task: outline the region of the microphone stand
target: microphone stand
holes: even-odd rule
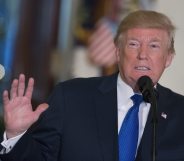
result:
[[[156,161],[156,152],[157,154],[156,147],[156,132],[158,120],[157,119],[157,103],[155,91],[153,89],[153,92],[151,92],[152,94],[150,98],[151,107],[152,113],[152,121],[153,129],[152,144],[152,161]]]

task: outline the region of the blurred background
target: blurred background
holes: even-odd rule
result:
[[[182,71],[184,58],[184,45],[182,44],[184,37],[184,23],[181,19],[183,12],[184,0],[119,0],[31,0],[27,1],[21,0],[0,0],[0,62],[5,68],[6,73],[4,78],[0,82],[0,93],[2,96],[2,90],[10,88],[10,84],[13,78],[18,78],[19,73],[24,73],[27,77],[34,77],[36,82],[33,97],[33,106],[35,107],[40,103],[44,102],[49,95],[53,88],[58,82],[77,77],[84,77],[108,75],[117,71],[116,61],[114,53],[114,49],[113,38],[120,20],[127,14],[132,11],[140,9],[148,9],[161,11],[169,16],[174,22],[177,27],[176,40],[176,57],[171,68],[169,68],[163,76],[160,82],[164,85],[179,93],[184,94],[184,75]],[[1,105],[3,100],[0,100]]]

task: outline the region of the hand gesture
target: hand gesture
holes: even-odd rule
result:
[[[7,138],[10,138],[18,135],[22,133],[28,129],[33,123],[37,121],[41,113],[47,109],[48,108],[48,104],[44,103],[39,105],[36,109],[37,110],[33,111],[31,101],[33,90],[34,83],[34,79],[33,78],[29,78],[27,89],[25,86],[25,76],[24,74],[20,74],[19,79],[14,79],[11,86],[10,93],[6,90],[3,93],[3,100],[4,118],[6,134],[7,134]]]

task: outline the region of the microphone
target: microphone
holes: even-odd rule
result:
[[[155,95],[154,93],[154,89],[153,85],[154,86],[152,81],[150,77],[146,76],[143,76],[139,78],[137,82],[137,84],[141,93],[142,93],[144,101],[150,103],[152,103],[154,95]]]
[[[3,65],[0,64],[0,80],[4,77],[5,73],[5,69],[4,69]]]

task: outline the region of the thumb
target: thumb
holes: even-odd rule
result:
[[[41,114],[42,113],[46,110],[48,109],[49,105],[46,103],[42,103],[44,104],[40,104],[36,109],[34,113],[35,113],[35,120],[36,122]]]

